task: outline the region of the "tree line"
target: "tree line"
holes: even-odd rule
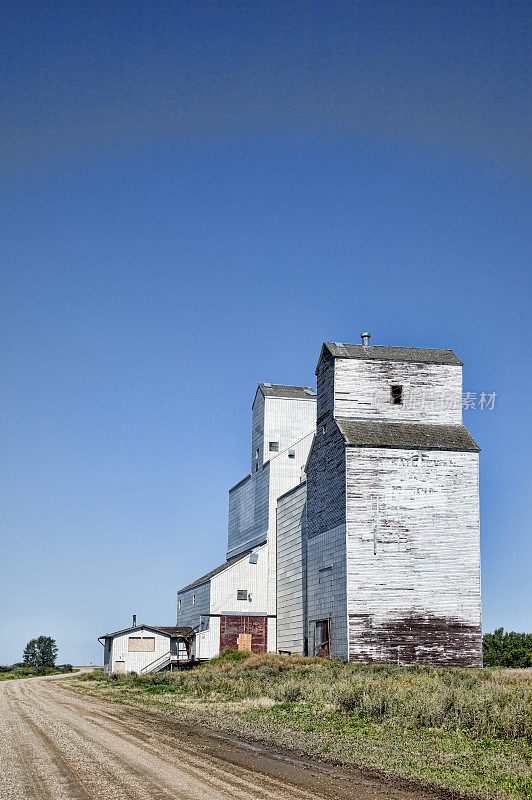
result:
[[[512,631],[506,633],[502,627],[497,629],[492,633],[488,633],[483,636],[483,662],[485,667],[532,668],[532,634],[520,633]]]

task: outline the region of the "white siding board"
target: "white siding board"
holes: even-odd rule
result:
[[[306,483],[303,483],[289,494],[279,499],[277,517],[277,649],[294,653],[304,654],[306,633]]]
[[[349,657],[356,660],[415,661],[472,666],[481,664],[480,601],[480,548],[478,486],[478,453],[389,450],[353,447],[347,449],[347,600],[350,630]]]
[[[364,419],[375,419],[403,422],[422,422],[428,424],[462,424],[462,366],[450,365],[347,359],[336,359],[334,382],[334,415],[339,418]],[[399,406],[390,403],[390,390],[392,385],[402,385],[404,402]]]
[[[267,615],[268,588],[267,584],[268,562],[268,544],[253,550],[259,556],[256,564],[250,563],[249,558],[244,558],[215,575],[210,579],[210,604],[202,620],[202,625],[196,637],[195,648],[195,657],[200,660],[210,659],[219,653],[220,645],[220,614],[241,615],[250,614]],[[248,590],[249,600],[237,600],[237,592],[240,588]]]
[[[342,524],[308,539],[307,544],[307,600],[309,655],[315,654],[315,630],[317,621],[331,619],[331,656],[346,659],[348,655],[347,636],[346,571],[346,526]],[[320,570],[331,567],[330,582],[320,584]]]
[[[112,639],[112,646],[109,661],[111,671],[115,671],[115,667],[116,661],[125,661],[125,671],[129,672],[133,671],[139,673],[144,668],[169,651],[171,639],[167,635],[144,628],[138,628],[138,629],[115,635]],[[130,636],[137,637],[155,637],[155,650],[148,652],[129,652],[128,647],[128,641]]]

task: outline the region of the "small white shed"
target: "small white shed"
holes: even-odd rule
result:
[[[128,628],[97,637],[104,648],[104,672],[128,673],[133,671],[140,674],[165,670],[189,662],[191,654],[191,646],[194,635],[192,628],[186,627],[137,625],[135,617],[133,625]]]

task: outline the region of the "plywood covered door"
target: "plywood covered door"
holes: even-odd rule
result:
[[[239,634],[246,634],[251,636],[251,652],[256,653],[266,652],[267,644],[267,616],[258,616],[233,615],[220,617],[220,652],[227,648],[238,649],[239,645]]]
[[[125,661],[121,660],[122,661],[115,661],[115,667],[114,671],[118,673],[125,673]]]

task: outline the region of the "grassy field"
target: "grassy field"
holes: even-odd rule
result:
[[[106,676],[97,671],[68,684],[77,691],[100,695],[114,701],[147,705],[170,710],[179,717],[227,730],[259,740],[413,779],[427,786],[448,788],[458,795],[487,798],[532,798],[532,669],[494,669],[474,670],[349,664],[335,660],[269,655],[228,654],[192,670],[143,676]]]
[[[72,665],[65,665],[49,668],[25,666],[21,664],[10,666],[0,666],[0,681],[7,680],[24,678],[42,676],[54,674],[61,674],[71,672],[73,669]]]

